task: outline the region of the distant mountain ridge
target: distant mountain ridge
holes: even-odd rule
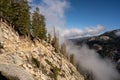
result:
[[[91,49],[95,49],[97,53],[99,53],[102,58],[108,58],[115,62],[117,65],[118,66],[116,66],[120,73],[120,29],[116,29],[116,30],[109,31],[102,34],[98,36],[88,37],[79,38],[75,39],[70,39],[70,41],[74,42],[76,45],[81,46],[83,44],[89,45],[87,46]]]

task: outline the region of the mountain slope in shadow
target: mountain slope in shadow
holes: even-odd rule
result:
[[[75,42],[75,45],[79,46],[83,46],[81,45],[86,44],[90,49],[94,49],[102,58],[109,58],[110,59],[118,65],[116,66],[119,72],[120,72],[120,29],[116,29],[118,30],[114,30],[112,31],[106,32],[98,36],[88,37],[79,38],[75,39],[70,39],[70,42],[71,40],[74,44]]]

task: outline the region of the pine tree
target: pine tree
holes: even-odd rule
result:
[[[45,19],[43,15],[39,13],[39,8],[36,8],[36,9],[33,14],[32,19],[32,34],[34,38],[36,38],[45,39],[46,37],[46,30],[45,23]]]
[[[28,1],[26,0],[21,0],[17,2],[16,0],[15,6],[18,6],[13,10],[17,11],[15,14],[13,23],[15,20],[16,27],[15,28],[18,32],[20,35],[27,35],[28,34],[30,29],[29,30],[30,26],[30,15]]]
[[[72,54],[70,54],[70,61],[74,66],[74,55]]]
[[[0,0],[0,17],[3,18],[5,13],[6,6],[5,5],[7,4],[7,0]]]
[[[1,0],[0,3],[0,18],[3,18],[3,13],[4,5],[3,5],[5,0]]]
[[[27,35],[30,29],[29,30],[30,22],[30,17],[29,8],[28,1],[26,0],[1,0],[0,3],[0,17],[6,20],[7,20],[8,23],[14,25],[15,26],[15,30],[18,31],[19,34],[22,35]]]
[[[55,48],[55,52],[59,52],[59,39],[56,33],[55,28],[54,26],[54,36],[52,42],[53,47]]]
[[[1,0],[0,3],[0,17],[8,21],[9,23],[9,16],[10,16],[12,11],[11,10],[11,5],[13,2],[13,0]]]
[[[40,27],[39,36],[38,37],[42,39],[46,40],[46,31],[45,24],[45,20],[44,16],[40,14]]]
[[[61,53],[65,55],[66,57],[66,44],[64,43],[62,44],[61,45],[61,50],[60,48]]]
[[[47,42],[51,44],[51,35],[52,34],[48,33]]]

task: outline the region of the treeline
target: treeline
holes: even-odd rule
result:
[[[55,52],[59,53],[60,52],[64,54],[62,55],[65,55],[70,61],[70,62],[74,64],[74,55],[67,55],[66,46],[66,44],[64,43],[60,45],[59,42],[59,34],[58,36],[54,27],[53,31],[54,29],[54,35],[52,38],[50,34],[49,33],[46,37],[47,32],[46,27],[45,18],[41,13],[40,15],[39,11],[40,13],[39,8],[36,8],[33,13],[30,13],[31,6],[30,8],[29,4],[28,0],[0,0],[0,17],[1,21],[7,22],[6,23],[14,28],[14,30],[18,32],[20,36],[27,36],[31,38],[32,39],[37,38],[45,40],[49,43],[55,48]]]
[[[30,13],[30,8],[28,0],[0,0],[0,16],[1,20],[2,20],[6,22],[10,25],[18,32],[20,36],[31,36],[32,38],[36,38],[45,39],[46,37],[46,30],[45,23],[45,19],[43,15],[39,13],[39,8],[35,8],[37,9],[32,13]],[[32,18],[31,20],[31,16],[32,14]]]

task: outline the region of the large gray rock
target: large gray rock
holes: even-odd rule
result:
[[[9,80],[34,80],[32,76],[26,71],[22,68],[14,65],[0,64],[0,71],[1,75],[5,77]]]

